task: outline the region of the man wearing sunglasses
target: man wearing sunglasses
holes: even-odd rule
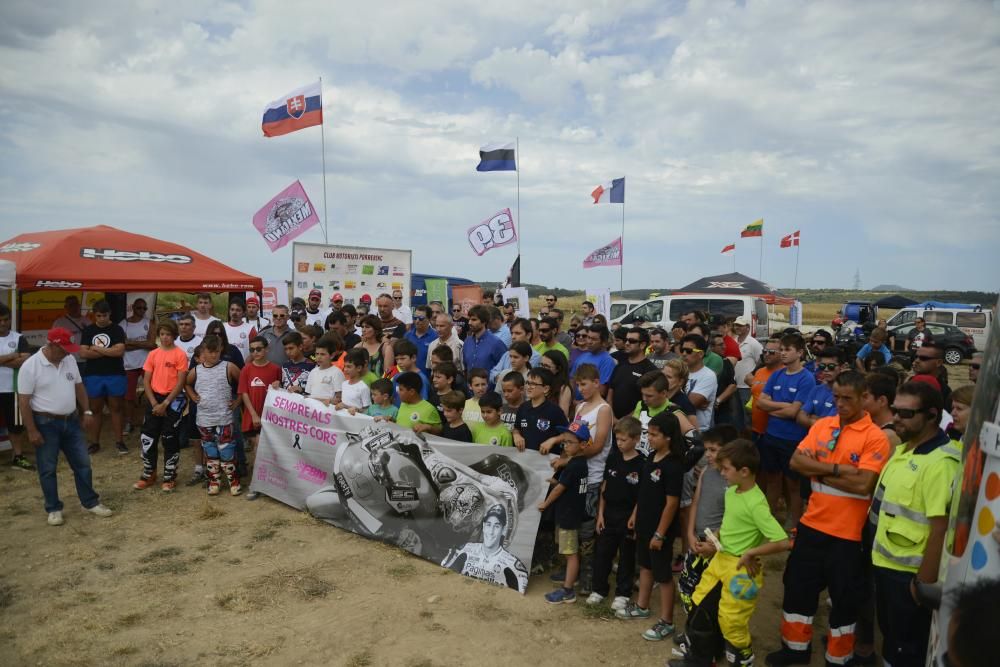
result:
[[[973,384],[977,383],[983,359],[983,352],[975,352],[972,356],[969,367],[969,381]]]
[[[918,602],[918,584],[930,584],[937,581],[943,542],[947,529],[952,489],[960,467],[961,445],[949,439],[939,428],[944,402],[941,393],[928,383],[910,381],[897,391],[892,407],[896,432],[902,441],[881,473],[869,516],[875,524],[872,562],[874,566],[878,620],[884,639],[883,656],[887,665],[925,665],[932,611]]]
[[[427,368],[428,353],[429,347],[438,337],[437,332],[431,328],[431,310],[429,306],[419,305],[414,308],[412,316],[413,327],[405,334],[404,338],[414,343],[417,348],[417,355],[416,366],[417,370]]]
[[[907,335],[904,345],[904,351],[912,354],[926,344],[932,341],[933,337],[930,331],[926,329],[926,325],[925,320],[921,317],[917,317],[914,323],[914,327]]]
[[[464,341],[467,335],[468,329],[468,318],[463,313],[462,305],[454,304],[451,307],[451,319],[453,323],[455,331],[461,341]]]
[[[545,317],[540,320],[538,327],[540,342],[533,348],[540,356],[551,350],[556,350],[563,354],[569,360],[569,350],[556,339],[556,335],[559,329],[558,322],[553,317]]]
[[[827,330],[819,329],[812,334],[807,345],[809,355],[811,358],[804,362],[804,368],[815,377],[816,372],[817,355],[822,352],[825,348],[834,344],[832,335]]]
[[[763,391],[770,376],[782,366],[780,354],[780,339],[772,336],[765,345],[762,353],[763,365],[755,371],[746,375],[745,380],[750,389],[753,400],[751,412],[751,427],[752,439],[755,444],[766,430],[769,417],[769,413],[760,408],[757,400]]]
[[[657,367],[646,355],[646,349],[650,339],[648,331],[639,327],[625,329],[625,356],[616,366],[611,377],[607,400],[611,405],[615,419],[619,419],[632,413],[642,397],[638,382],[645,374],[658,371]]]
[[[801,409],[796,417],[797,422],[802,426],[808,429],[821,417],[828,417],[837,414],[837,410],[833,393],[833,384],[837,377],[844,369],[844,351],[835,345],[823,349],[816,358],[816,385],[804,402]]]
[[[291,331],[289,324],[290,311],[287,305],[277,305],[271,310],[272,324],[258,334],[267,339],[267,359],[276,364],[280,365],[288,361],[281,342],[282,337]]]
[[[392,290],[392,316],[408,326],[412,324],[412,312],[409,306],[404,303],[402,291],[399,289]],[[385,322],[383,322],[383,329],[387,328]],[[381,308],[380,315],[381,317]]]
[[[951,389],[947,382],[947,372],[944,368],[944,350],[934,340],[927,340],[914,352],[912,368],[914,375],[929,375],[937,380],[943,397],[945,410],[951,410]]]
[[[847,665],[853,656],[857,616],[863,589],[860,582],[863,565],[862,534],[876,481],[890,454],[890,447],[885,435],[863,408],[863,396],[866,388],[864,375],[855,371],[842,372],[834,381],[832,393],[836,404],[836,414],[816,421],[796,449],[790,461],[790,469],[809,479],[812,491],[807,509],[798,524],[795,542],[785,567],[781,630],[782,648],[768,655],[765,663],[774,666],[810,664],[812,627],[822,590],[827,588],[831,601],[825,656],[826,664]]]
[[[688,398],[695,407],[699,430],[703,432],[713,427],[714,406],[718,390],[718,379],[716,373],[706,366],[704,362],[708,341],[700,335],[691,333],[684,336],[681,341],[680,353],[689,370],[688,384],[685,388]]]

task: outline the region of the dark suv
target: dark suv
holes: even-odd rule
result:
[[[976,350],[972,337],[968,335],[956,326],[936,323],[927,323],[925,327],[930,333],[936,343],[944,349],[944,359],[947,364],[952,365],[960,364],[964,358],[970,358]],[[915,326],[912,322],[887,329],[889,336],[893,338],[893,352],[899,353],[903,352],[905,339]]]

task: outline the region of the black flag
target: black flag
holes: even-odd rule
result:
[[[503,283],[503,288],[512,287],[520,287],[520,256],[518,255],[509,271],[504,284]]]

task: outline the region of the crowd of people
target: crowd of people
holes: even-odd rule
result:
[[[928,336],[907,341],[907,355],[893,357],[880,327],[859,350],[837,346],[826,329],[805,334],[793,328],[759,342],[745,317],[709,319],[703,312],[686,312],[669,330],[610,326],[589,302],[569,319],[551,294],[536,319],[518,318],[511,304],[494,303],[492,294],[468,310],[435,302],[407,308],[399,291],[356,306],[335,293],[325,309],[316,291],[262,314],[257,297],[231,300],[224,318],[214,316],[210,294],[198,294],[196,309],[159,322],[147,316],[145,300],[133,301],[130,316],[115,324],[107,301],[96,302],[85,319],[74,296],[35,354],[11,327],[9,309],[0,310],[0,405],[5,425],[13,425],[13,371],[18,368],[17,399],[35,463],[28,460],[21,438],[12,438],[14,467],[38,471],[50,525],[64,523],[56,479],[57,453],[67,456],[82,506],[98,516],[110,516],[92,485],[91,456],[98,454],[106,410],[117,455],[128,455],[127,435],[138,431],[142,459],[134,489],[173,492],[178,487],[180,449],[191,446],[196,459],[188,485],[240,496],[253,463],[266,394],[272,388],[298,393],[340,410],[459,441],[511,447],[550,456],[553,470],[533,559],[535,575],[554,568],[548,603],[608,603],[619,619],[653,621],[640,636],[654,642],[675,636],[675,665],[753,664],[749,623],[764,584],[760,556],[790,550],[783,577],[781,649],[765,657],[769,665],[809,664],[814,620],[824,588],[831,604],[823,651],[828,665],[876,664],[875,622],[883,635],[882,656],[892,666],[924,664],[931,620],[921,589],[935,582],[961,448],[981,359],[972,359],[968,386],[950,389],[941,348]],[[675,598],[680,599],[688,618],[683,634],[674,625]]]

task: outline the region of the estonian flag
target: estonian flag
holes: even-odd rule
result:
[[[591,195],[595,204],[602,203],[620,203],[624,204],[625,198],[625,177],[614,179],[611,183],[600,185],[592,191]]]
[[[480,172],[501,171],[516,171],[515,146],[514,142],[504,144],[489,144],[482,147],[479,152],[480,156],[480,162],[476,169]]]

